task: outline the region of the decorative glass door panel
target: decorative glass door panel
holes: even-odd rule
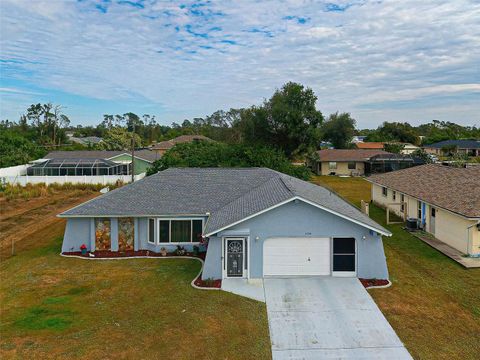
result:
[[[244,261],[244,239],[236,239],[232,240],[226,239],[226,256],[227,262],[226,266],[227,270],[227,277],[243,277]]]

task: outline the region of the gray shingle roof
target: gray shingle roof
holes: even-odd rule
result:
[[[131,184],[110,192],[64,212],[60,216],[70,217],[83,216],[149,216],[172,215],[203,215],[210,214],[204,233],[213,233],[245,218],[283,202],[299,197],[379,232],[389,234],[389,231],[379,225],[352,205],[327,189],[266,168],[171,168]]]

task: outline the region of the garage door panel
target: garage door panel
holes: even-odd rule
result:
[[[292,276],[325,275],[330,275],[330,238],[276,238],[266,240],[264,244],[264,276]]]

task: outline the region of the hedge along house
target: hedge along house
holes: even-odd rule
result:
[[[27,170],[27,175],[38,176],[87,176],[110,175],[130,175],[132,170],[132,155],[127,151],[54,151],[47,154],[43,159],[37,160]],[[134,158],[134,171],[135,175],[145,173],[152,163],[160,157],[157,153],[149,150],[136,150]]]
[[[383,174],[377,174],[366,179],[372,183],[372,201],[383,207],[388,207],[397,215],[403,218],[415,219],[423,229],[433,235],[437,239],[464,254],[480,257],[480,166],[475,166],[468,168],[459,168],[435,164],[428,164]]]
[[[230,277],[259,278],[266,276],[299,276],[322,275],[355,276],[363,278],[388,279],[388,273],[381,235],[392,235],[352,205],[327,189],[266,168],[172,168],[110,192],[58,215],[68,220],[61,252],[77,251],[85,243],[89,251],[102,250],[119,251],[128,248],[158,252],[163,248],[173,252],[178,244],[190,251],[195,244],[201,246],[201,238],[209,242],[202,277],[217,279]]]

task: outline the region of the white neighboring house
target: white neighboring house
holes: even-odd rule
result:
[[[437,239],[464,254],[475,257],[480,256],[480,165],[468,168],[459,168],[435,164],[428,164],[382,174],[373,175],[366,179],[372,183],[372,198],[373,202],[383,207],[389,206],[392,212],[399,216],[417,220],[421,227]]]

